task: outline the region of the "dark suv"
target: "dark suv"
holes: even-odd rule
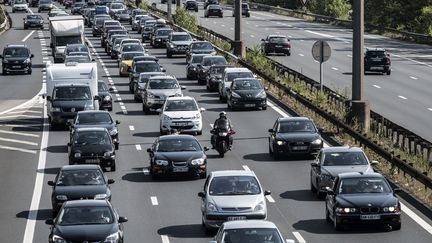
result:
[[[379,48],[376,48],[372,49],[367,49],[365,53],[364,62],[364,72],[366,73],[367,71],[374,72],[378,72],[385,73],[388,75],[392,74],[391,73],[391,63],[390,56],[386,51],[385,49]]]
[[[184,8],[187,10],[195,10],[193,11],[198,12],[198,3],[194,0],[186,0],[188,1],[184,2]]]
[[[248,3],[242,3],[241,10],[242,16],[250,17],[250,8]],[[232,11],[232,17],[235,17],[235,11]]]
[[[15,44],[13,45],[8,45],[4,48],[3,53],[0,57],[2,60],[2,71],[4,75],[15,72],[22,72],[30,74],[32,73],[32,59],[35,55],[31,54],[29,48],[25,45],[21,45]]]

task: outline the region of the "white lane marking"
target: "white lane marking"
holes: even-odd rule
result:
[[[30,113],[34,113],[41,114],[41,111],[27,110],[23,109],[25,110],[20,110],[7,113],[9,114],[7,115],[11,114],[15,114]]]
[[[213,128],[214,124],[209,124],[211,128]]]
[[[124,106],[120,106],[122,110],[126,110],[125,106],[123,105]]]
[[[0,145],[0,149],[10,150],[14,151],[18,151],[28,153],[35,154],[38,152],[35,150],[31,150],[25,149],[14,147]]]
[[[299,53],[301,54],[297,54],[302,57],[305,55],[303,54]]]
[[[147,175],[145,176],[150,175],[150,172],[148,168],[144,168],[143,171],[144,175]]]
[[[124,107],[124,103],[123,102],[119,102],[119,105]],[[121,101],[121,99],[119,98],[116,100]]]
[[[161,235],[162,243],[170,243],[169,239],[167,235]]]
[[[381,87],[377,85],[373,85],[373,87],[380,89]]]
[[[243,169],[246,171],[251,171],[249,167],[246,165],[242,165]]]
[[[14,115],[4,116],[0,117],[0,119],[16,118],[18,117],[29,118],[40,118],[40,116],[27,115],[21,114],[19,115]]]
[[[305,32],[306,32],[320,36],[323,36],[324,37],[333,39],[341,41],[345,43],[350,43],[351,41],[347,39],[341,38],[334,36],[326,34],[324,34],[317,32],[309,30],[305,30]]]
[[[429,67],[432,67],[432,65],[422,62],[414,60],[410,58],[399,56],[401,55],[393,54],[393,56],[401,58],[407,60],[411,61],[415,63]]]
[[[29,209],[29,213],[27,217],[26,227],[24,233],[23,243],[32,243],[33,241],[34,233],[37,220],[37,217],[42,190],[43,186],[45,172],[44,174],[43,170],[45,167],[46,163],[48,139],[49,135],[48,125],[45,121],[47,120],[47,115],[46,102],[44,99],[44,110],[43,115],[44,121],[40,148],[39,155],[36,178],[35,179],[33,194],[30,207]],[[41,92],[46,92],[46,88],[45,84],[43,84]]]
[[[224,27],[226,26],[222,24],[221,26]]]
[[[25,141],[21,140],[13,139],[4,138],[0,137],[0,141],[10,142],[15,143],[25,144],[35,146],[39,145],[37,143]]]
[[[152,196],[150,197],[152,204],[152,205],[156,206],[159,205],[158,202],[158,200],[156,196]]]
[[[117,92],[116,95],[115,93],[116,97],[120,97],[120,96]],[[115,89],[114,91],[116,91]]]
[[[250,35],[251,39],[252,38],[256,37],[254,35]]]
[[[265,196],[267,200],[271,203],[275,203],[275,200],[270,196],[272,195],[267,195]]]
[[[405,100],[408,99],[406,97],[399,95],[398,97]]]
[[[337,72],[338,68],[334,67],[330,68],[333,70],[336,70]]]
[[[319,63],[319,61],[315,60],[314,61],[314,62]]]
[[[432,234],[432,226],[425,221],[421,218],[409,208],[405,205],[402,203],[401,202],[401,207],[402,211],[408,215],[410,217],[418,224],[423,228],[430,234]]]
[[[34,30],[30,32],[27,36],[22,39],[22,42],[24,42],[36,31]]]
[[[30,14],[34,14],[32,10],[29,8],[28,7],[28,12],[29,10]]]
[[[301,236],[299,232],[293,232],[293,234],[298,241],[300,243],[306,243],[305,239]]]
[[[128,114],[127,110],[122,110],[123,114],[126,115]]]
[[[141,145],[137,144],[135,145],[136,149],[137,150],[139,151],[142,150]]]
[[[129,127],[130,131],[134,131],[135,130],[134,126],[130,125]]]
[[[428,108],[429,111],[432,111],[432,108]]]
[[[271,101],[267,101],[267,105],[270,107],[278,113],[284,117],[288,117],[289,115],[282,110],[272,102]]]
[[[23,136],[34,137],[38,137],[40,136],[36,134],[32,134],[19,132],[10,131],[0,130],[0,133],[8,134],[17,135]]]
[[[419,79],[417,77],[411,76],[410,77],[411,79],[415,80]]]

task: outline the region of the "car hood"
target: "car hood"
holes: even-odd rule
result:
[[[72,108],[82,108],[84,107],[92,104],[92,100],[54,100],[52,105],[53,107]]]
[[[77,225],[61,226],[59,225],[55,226],[55,230],[54,233],[60,236],[64,239],[69,242],[81,242],[85,241],[92,242],[99,242],[105,240],[106,237],[112,233],[116,232],[118,228],[116,224],[97,224],[93,225]]]
[[[265,201],[263,196],[260,194],[256,195],[237,195],[215,196],[209,196],[211,197],[211,201],[216,205],[219,210],[222,208],[231,207],[249,207],[253,210],[256,205],[261,201]]]
[[[84,145],[74,144],[74,148],[72,152],[75,153],[80,152],[82,156],[86,156],[90,154],[97,155],[103,155],[103,153],[108,151],[112,151],[112,145],[108,144],[86,144]]]
[[[373,207],[377,207],[394,206],[398,204],[398,199],[391,193],[363,193],[359,194],[341,194],[337,195],[336,199],[338,203],[341,207],[370,207],[369,204]]]
[[[9,57],[4,59],[10,62],[22,62],[30,57]]]
[[[80,128],[86,128],[97,127],[101,127],[105,128],[109,131],[113,129],[114,127],[114,125],[112,124],[97,124],[81,125],[79,124],[74,126],[75,129]]]
[[[343,166],[323,166],[321,167],[323,171],[327,172],[329,174],[334,177],[341,173],[350,172],[361,172],[368,173],[373,172],[373,170],[371,166],[367,165],[345,165]]]
[[[120,63],[125,64],[127,64],[125,65],[131,66],[133,61],[131,60],[125,60]]]
[[[200,113],[197,109],[197,111],[164,111],[163,114],[172,118],[190,118],[194,117],[198,114],[200,114]]]
[[[84,198],[93,199],[95,195],[100,194],[107,194],[109,188],[105,185],[82,185],[80,186],[56,186],[55,191],[55,195],[66,195],[68,199],[69,198]]]
[[[179,152],[156,152],[155,155],[155,159],[160,159],[177,162],[188,162],[194,159],[202,158],[204,157],[204,153],[201,151],[183,151]]]
[[[259,89],[261,90],[233,90],[233,92],[237,93],[239,95],[243,98],[253,98],[261,92],[263,90]]]
[[[311,142],[321,137],[316,133],[298,132],[294,132],[292,133],[279,133],[276,135],[276,139],[281,140],[293,142],[300,142],[298,141],[307,142]]]
[[[191,50],[191,53],[198,54],[209,54],[215,52],[215,50],[211,49],[194,49],[196,50]]]
[[[170,42],[176,45],[188,45],[192,42],[190,41],[172,41]]]
[[[179,89],[150,89],[152,90],[148,90],[148,92],[152,93],[152,94],[160,96],[164,96],[168,97],[173,96],[177,93],[179,93]]]

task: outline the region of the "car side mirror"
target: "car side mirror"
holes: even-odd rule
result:
[[[113,92],[114,90],[111,86],[109,89],[109,92]]]
[[[181,89],[184,90],[186,89],[186,86],[181,86]]]
[[[50,186],[55,186],[55,185],[54,181],[49,181],[46,183]]]
[[[46,96],[46,100],[49,101],[51,101],[51,99],[52,101],[51,96]]]
[[[110,184],[116,183],[115,182],[115,180],[113,179],[108,179],[107,183]]]
[[[126,217],[120,216],[118,220],[119,223],[124,223],[128,221],[128,218]]]
[[[204,147],[204,151],[208,151],[209,149],[209,147]]]
[[[118,120],[115,121],[116,124],[120,124],[120,121]]]
[[[34,58],[34,54],[32,54],[31,53],[30,58]]]
[[[207,109],[204,108],[200,108],[200,112],[203,112]]]
[[[272,133],[276,132],[272,129],[268,129],[268,132]]]
[[[271,194],[271,191],[267,190],[265,190],[264,193],[265,197],[266,196]]]
[[[319,164],[315,162],[313,162],[312,164],[311,162],[311,167],[316,167],[314,168],[319,167]]]
[[[45,224],[50,225],[54,225],[54,222],[52,218],[45,220]]]
[[[198,195],[198,197],[204,198],[205,197],[205,193],[203,192],[199,192]]]
[[[379,161],[373,160],[369,163],[372,165],[378,165],[379,163]]]
[[[148,153],[152,153],[153,152],[151,148],[148,148],[147,151]]]
[[[400,193],[403,191],[399,188],[394,188],[393,191],[395,193]]]
[[[96,100],[101,101],[101,100],[100,96],[96,96],[98,95],[94,96],[94,100]]]
[[[163,113],[162,112],[162,108],[161,110],[160,108],[155,111],[159,114]]]

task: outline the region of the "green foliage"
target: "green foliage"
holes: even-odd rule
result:
[[[196,33],[198,32],[198,28],[197,21],[196,17],[183,8],[178,8],[176,11],[175,15],[173,15],[173,19],[176,24],[190,31],[191,32]]]
[[[416,27],[416,32],[427,34],[427,35],[432,36],[432,5],[430,6],[426,6],[421,9],[421,14],[416,19],[417,24]]]
[[[350,15],[349,14],[350,8],[351,10],[351,5],[349,1],[343,0],[308,0],[309,8],[310,11],[314,13],[324,15],[341,19],[348,19]]]
[[[149,8],[149,4],[147,0],[141,0],[141,2],[139,6],[139,8],[146,10]]]

